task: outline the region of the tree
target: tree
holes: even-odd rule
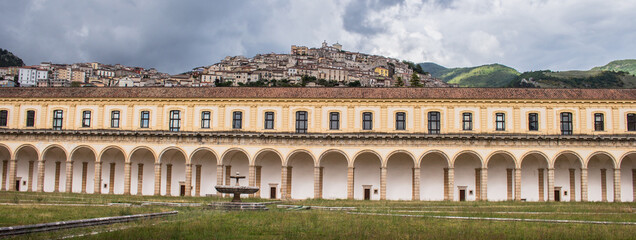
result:
[[[402,87],[404,86],[404,82],[401,77],[398,77],[396,82],[395,85],[397,87]]]
[[[69,86],[74,87],[81,87],[81,83],[79,82],[74,82],[76,81],[70,83],[72,84]]]
[[[360,81],[352,81],[354,82],[350,82],[346,85],[348,85],[348,87],[361,87],[361,85]]]
[[[414,72],[411,76],[410,83],[411,87],[420,87],[422,86],[420,82],[420,79],[418,74]]]

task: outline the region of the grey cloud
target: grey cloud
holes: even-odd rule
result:
[[[402,4],[405,0],[353,0],[346,7],[345,13],[343,17],[343,25],[345,30],[360,34],[376,34],[381,32],[385,29],[376,23],[367,21],[369,15],[378,10],[398,4]]]

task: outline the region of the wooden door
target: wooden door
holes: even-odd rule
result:
[[[557,202],[561,201],[560,200],[560,190],[554,190],[554,193],[555,199],[553,199]]]
[[[364,189],[364,200],[370,200],[370,195],[371,189]]]
[[[459,190],[459,200],[462,201],[466,201],[466,190]]]
[[[276,199],[277,192],[276,191],[276,187],[271,187],[270,190],[270,199]]]

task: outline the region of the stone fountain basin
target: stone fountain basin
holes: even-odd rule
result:
[[[225,193],[232,194],[230,193],[239,194],[251,194],[256,193],[259,189],[259,187],[251,186],[234,186],[222,185],[218,185],[214,187],[216,188],[216,190],[221,193]]]

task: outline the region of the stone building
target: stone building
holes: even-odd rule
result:
[[[14,88],[0,90],[0,167],[2,174],[2,190],[21,191],[201,196],[216,193],[214,185],[229,184],[229,176],[237,172],[248,176],[240,184],[260,186],[259,197],[288,199],[323,198],[414,200],[492,201],[513,200],[542,201],[634,201],[636,174],[636,90],[592,89],[372,88],[62,88],[55,89]]]

